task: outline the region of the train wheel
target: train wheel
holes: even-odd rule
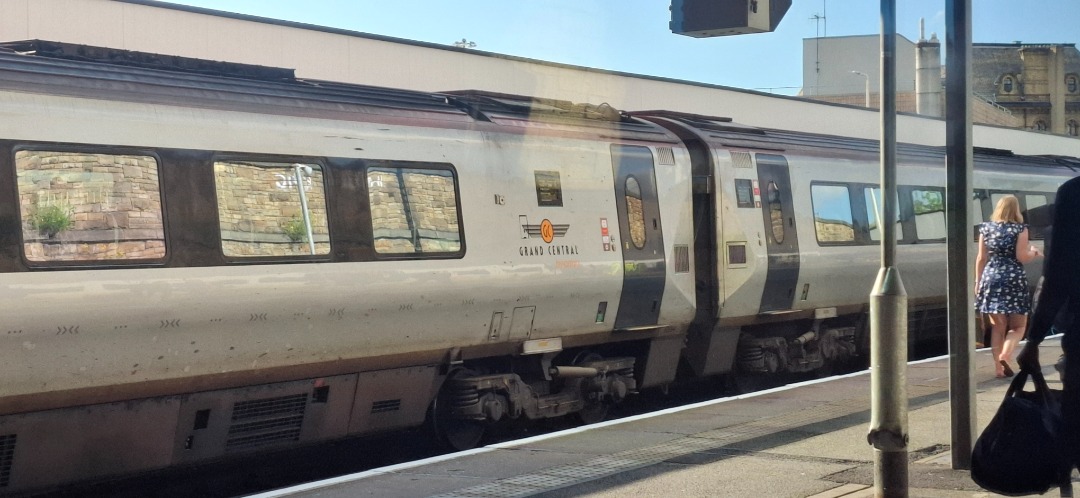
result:
[[[584,424],[592,424],[601,422],[605,420],[609,411],[610,405],[603,400],[600,396],[593,397],[587,396],[585,400],[585,407],[574,415]],[[588,362],[601,360],[603,356],[593,353],[581,353],[573,361],[573,365],[580,365]],[[587,379],[581,379],[580,382],[585,383]]]
[[[460,394],[453,392],[453,379],[458,376],[465,375],[472,375],[472,371],[460,370],[453,374],[447,379],[431,407],[429,416],[431,429],[440,445],[450,450],[459,451],[475,448],[484,437],[487,426],[484,422],[458,419],[453,416],[452,408],[455,396]]]

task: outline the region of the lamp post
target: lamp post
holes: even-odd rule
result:
[[[865,97],[865,107],[869,108],[871,107],[870,90],[870,86],[869,75],[860,71],[852,70],[851,73],[859,75],[863,77],[865,81],[864,85]]]

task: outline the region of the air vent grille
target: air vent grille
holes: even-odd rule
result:
[[[675,267],[675,273],[688,273],[690,270],[690,265],[689,250],[687,245],[674,245],[675,255],[675,259],[674,263]]]
[[[305,393],[287,396],[239,402],[233,406],[232,424],[229,429],[226,445],[226,451],[244,450],[270,444],[298,441],[300,434],[308,397]]]
[[[731,152],[731,156],[733,167],[738,168],[752,168],[752,163],[751,158],[749,153],[745,152]]]
[[[391,400],[385,400],[375,401],[372,405],[371,412],[372,414],[379,413],[396,411],[400,410],[401,404],[401,399],[393,399]]]
[[[659,147],[657,150],[658,163],[661,165],[674,165],[675,163],[674,156],[672,148],[668,147]]]
[[[10,486],[11,470],[13,463],[17,436],[14,434],[0,436],[0,488]]]

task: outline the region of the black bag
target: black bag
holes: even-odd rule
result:
[[[1063,424],[1059,391],[1050,391],[1041,372],[1020,371],[1013,380],[999,409],[977,440],[973,448],[971,477],[982,488],[1000,494],[1013,496],[1044,493],[1053,487],[1069,483],[1070,468],[1063,439]],[[1024,392],[1023,388],[1030,374],[1035,388],[1035,392]]]

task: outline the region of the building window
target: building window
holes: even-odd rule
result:
[[[326,204],[322,168],[316,164],[299,164],[253,161],[231,160],[214,162],[214,173],[223,254],[228,257],[269,257],[325,255],[330,252]]]
[[[1076,94],[1080,89],[1080,79],[1075,75],[1068,75],[1065,80],[1068,93]]]
[[[1047,125],[1045,121],[1041,120],[1037,120],[1033,125],[1033,129],[1037,131],[1046,131],[1047,129]]]
[[[1014,89],[1014,80],[1012,76],[1004,76],[1002,80],[1002,93],[1012,93]]]
[[[164,258],[166,253],[157,160],[151,156],[96,153],[83,150],[61,151],[22,150],[15,153],[15,161],[25,256],[30,262],[56,262],[67,261],[100,262],[122,260],[158,260]]]
[[[1076,136],[1080,135],[1080,124],[1075,120],[1069,120],[1067,124],[1067,131],[1068,135],[1072,136]]]

